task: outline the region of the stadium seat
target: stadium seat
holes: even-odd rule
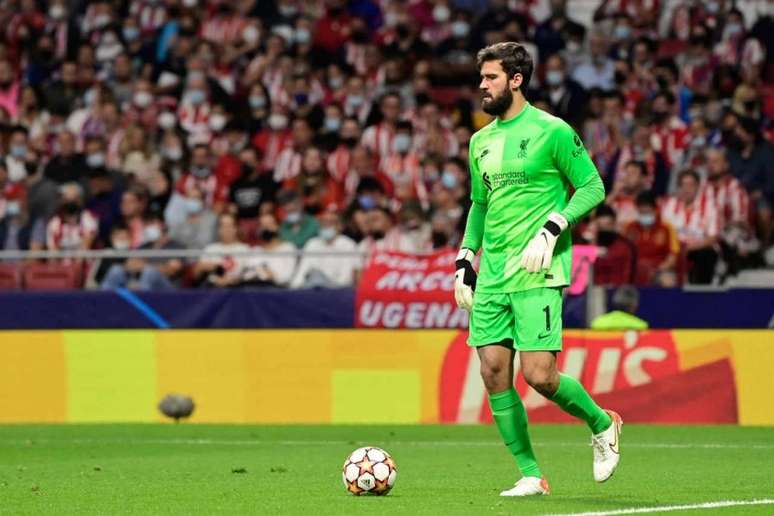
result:
[[[36,264],[26,265],[23,272],[25,289],[30,290],[62,290],[79,288],[81,280],[81,273],[80,275],[81,264]]]
[[[0,289],[5,290],[13,290],[20,289],[22,285],[21,277],[21,273],[18,266],[16,264],[6,263],[0,263]]]

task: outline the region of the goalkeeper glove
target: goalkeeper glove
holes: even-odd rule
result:
[[[461,248],[457,256],[455,264],[456,268],[454,289],[457,306],[470,312],[473,305],[473,293],[476,287],[477,275],[473,268],[472,261],[475,255],[473,251],[466,248]]]
[[[520,264],[527,272],[532,273],[550,269],[554,250],[557,240],[562,231],[568,227],[569,223],[563,216],[558,213],[554,212],[549,215],[543,227],[539,230],[537,234],[528,244],[523,253]]]

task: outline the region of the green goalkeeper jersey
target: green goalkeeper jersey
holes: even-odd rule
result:
[[[557,242],[550,270],[532,274],[519,267],[522,252],[545,223],[550,212],[559,212],[573,225],[604,198],[604,188],[596,168],[577,134],[566,122],[527,103],[520,113],[507,121],[496,119],[473,135],[469,147],[469,164],[471,176],[471,198],[473,202],[462,246],[476,251],[483,246],[476,291],[487,293],[514,292],[543,287],[569,286],[571,273],[571,231],[563,231]],[[570,187],[576,191],[570,199]]]

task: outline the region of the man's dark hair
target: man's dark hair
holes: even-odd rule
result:
[[[614,220],[616,217],[616,213],[614,209],[610,206],[606,204],[601,204],[596,208],[595,215],[596,218],[607,216],[611,216]]]
[[[529,84],[534,67],[533,60],[528,51],[520,44],[513,42],[501,42],[486,47],[480,50],[477,55],[477,64],[479,71],[485,62],[499,60],[503,69],[507,75],[509,80],[516,74],[522,74],[523,80],[520,90],[525,91]]]
[[[684,177],[688,176],[692,177],[698,184],[700,181],[700,177],[697,172],[691,169],[686,169],[682,171],[681,171],[678,176],[678,183],[679,185],[682,181]]]
[[[631,160],[626,163],[625,167],[633,166],[637,167],[639,170],[640,176],[646,176],[647,174],[647,168],[646,164],[642,161],[635,160]]]
[[[649,191],[645,191],[639,193],[636,197],[636,206],[649,206],[654,208],[657,206],[656,199],[655,195]]]

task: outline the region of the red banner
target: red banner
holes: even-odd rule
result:
[[[375,252],[369,259],[357,288],[355,308],[355,326],[361,328],[468,328],[468,313],[456,306],[453,292],[455,251],[444,251],[427,255],[415,255],[393,252]]]
[[[558,355],[558,368],[581,382],[600,405],[618,411],[625,421],[659,423],[737,423],[737,402],[734,376],[730,361],[725,358],[685,371],[679,368],[674,339],[669,331],[650,331],[641,333],[630,332],[608,336],[569,333],[564,336],[563,352]],[[483,384],[480,379],[479,362],[474,349],[465,344],[467,333],[461,332],[450,345],[445,357],[440,378],[440,421],[446,423],[489,423],[492,418]],[[529,413],[530,422],[571,422],[575,420],[525,384],[522,376],[518,375],[516,387]]]

